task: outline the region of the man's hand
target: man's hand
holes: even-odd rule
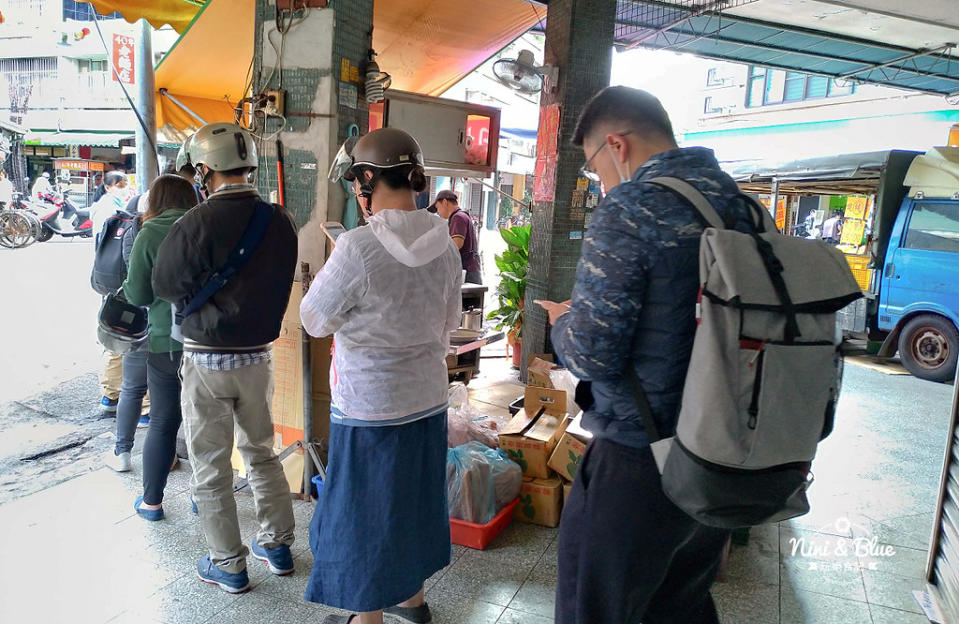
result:
[[[559,303],[545,300],[534,300],[534,302],[546,310],[548,314],[550,325],[554,324],[559,317],[569,311],[571,303],[571,300],[567,300]]]

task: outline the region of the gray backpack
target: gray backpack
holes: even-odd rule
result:
[[[756,234],[726,229],[721,218],[705,197],[689,183],[676,178],[660,177],[649,181],[672,191],[692,204],[708,224],[700,243],[700,291],[697,307],[697,327],[675,436],[661,441],[644,394],[633,373],[633,385],[661,473],[664,492],[679,507],[703,524],[724,528],[743,527],[787,519],[809,512],[806,491],[812,481],[811,464],[819,441],[831,432],[842,373],[842,356],[834,313],[863,295],[841,252],[825,243],[780,235],[769,213],[755,199],[742,195],[757,215]]]

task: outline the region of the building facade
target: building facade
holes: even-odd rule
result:
[[[119,15],[97,16],[90,4],[70,0],[7,0],[2,7],[3,22],[0,26],[0,118],[29,129],[20,147],[25,163],[24,175],[32,180],[43,172],[57,173],[62,159],[69,164],[79,160],[100,163],[96,169],[133,168],[131,149],[122,149],[121,142],[131,144],[137,121],[128,99],[112,72],[112,49],[114,34],[136,38],[140,28],[121,19]],[[168,27],[154,32],[153,49],[158,58],[176,42],[178,34]],[[130,84],[127,89],[132,100],[136,97],[136,87]],[[84,174],[83,187],[89,182]]]

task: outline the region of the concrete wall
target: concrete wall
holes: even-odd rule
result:
[[[281,86],[286,92],[287,117],[281,135],[270,138],[281,126],[281,119],[269,119],[260,135],[260,169],[256,183],[265,197],[277,188],[276,159],[276,137],[283,142],[285,203],[299,227],[299,258],[315,272],[323,265],[326,255],[326,238],[319,227],[324,221],[341,219],[344,196],[341,187],[328,183],[327,174],[331,161],[351,124],[356,124],[362,132],[366,130],[368,114],[360,85],[353,81],[358,73],[341,75],[344,57],[354,66],[360,67],[368,49],[372,20],[372,0],[343,0],[335,3],[335,9],[313,9],[284,36],[282,70],[270,71],[277,65],[276,52],[266,36],[274,29],[274,0],[257,0],[256,50],[254,92]],[[280,36],[274,32],[273,40],[278,48]]]

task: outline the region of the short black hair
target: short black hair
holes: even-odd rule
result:
[[[253,167],[241,167],[227,170],[217,172],[224,176],[232,177],[244,175],[249,175],[253,171]]]
[[[113,170],[106,173],[103,179],[104,186],[114,186],[122,180],[128,179],[127,178],[126,174],[121,171]]]
[[[600,91],[587,103],[578,120],[574,133],[573,142],[575,146],[581,147],[586,137],[604,124],[621,124],[642,137],[665,139],[675,143],[675,138],[670,120],[660,101],[649,92],[624,86],[611,86]]]

